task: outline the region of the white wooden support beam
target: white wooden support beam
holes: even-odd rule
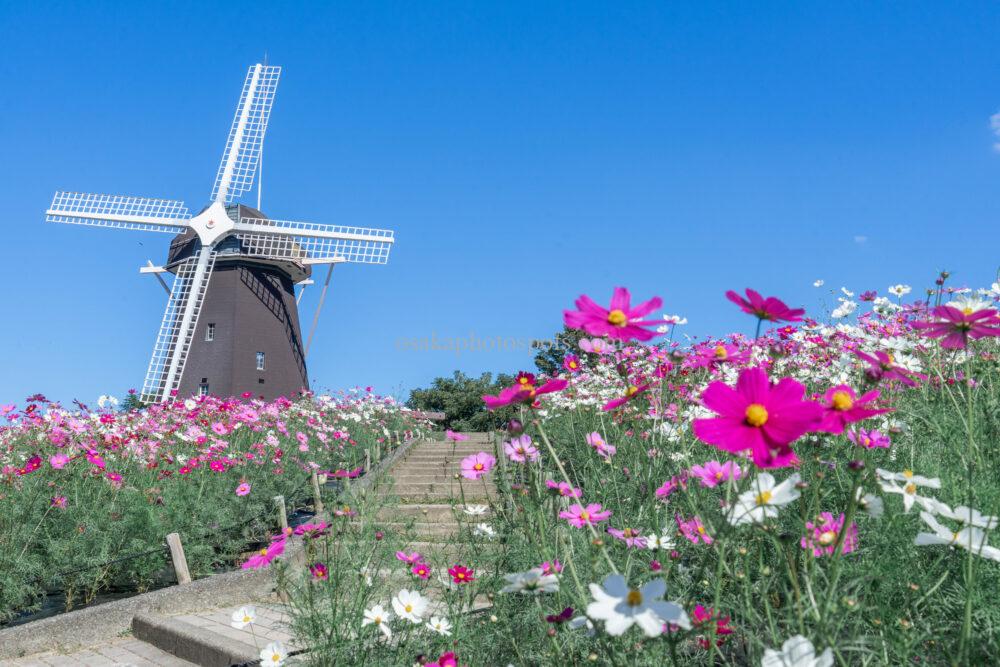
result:
[[[153,274],[167,294],[170,295],[171,291],[170,288],[163,279],[160,274],[166,272],[165,268],[161,266],[154,266],[151,260],[147,260],[147,267],[140,267],[140,274]]]

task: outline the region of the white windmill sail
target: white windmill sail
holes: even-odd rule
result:
[[[52,203],[46,213],[46,221],[51,222],[132,230],[160,232],[175,234],[186,230],[191,215],[182,201],[116,195],[67,192],[55,192]]]
[[[215,251],[203,247],[193,256],[183,261],[178,267],[158,334],[154,345],[141,396],[142,400],[152,402],[167,400],[172,392],[178,387],[197,324],[198,318],[217,255]]]
[[[374,264],[386,264],[394,241],[394,231],[388,230],[328,225],[313,223],[254,218],[241,218],[234,227],[235,235],[241,242],[241,252],[250,256],[298,261],[302,263],[338,259],[343,262]]]
[[[249,68],[211,195],[211,200],[230,204],[252,188],[258,165],[271,110],[281,71],[281,67],[256,64]]]

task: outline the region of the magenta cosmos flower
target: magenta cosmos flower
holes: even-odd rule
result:
[[[618,529],[608,527],[607,532],[617,539],[623,541],[629,548],[645,548],[647,543],[646,538],[640,535],[641,530],[632,528]]]
[[[649,384],[641,385],[629,385],[626,390],[624,396],[609,401],[602,407],[603,411],[612,411],[634,399],[649,389]]]
[[[712,460],[700,465],[693,465],[690,470],[691,475],[700,479],[702,487],[712,488],[731,479],[740,480],[742,472],[738,465],[734,461],[729,461],[722,463],[716,460]]]
[[[835,434],[839,434],[843,432],[847,424],[860,421],[876,415],[888,413],[891,409],[880,409],[869,406],[881,395],[877,389],[866,393],[859,398],[848,385],[839,385],[826,390],[823,406],[824,410],[822,420],[817,430]]]
[[[713,346],[709,345],[702,346],[692,355],[687,360],[691,368],[713,367],[726,363],[734,363],[738,364],[746,362],[750,355],[749,351],[741,351],[737,345],[729,344],[720,342]]]
[[[891,441],[890,437],[875,429],[871,430],[859,429],[857,431],[848,432],[847,437],[851,442],[867,449],[887,448],[891,446]]]
[[[564,497],[569,497],[578,498],[582,497],[582,489],[578,487],[573,487],[564,481],[556,482],[548,478],[545,482],[547,487],[558,495]]]
[[[918,384],[914,378],[925,380],[927,376],[909,371],[895,364],[893,355],[882,351],[875,351],[874,356],[855,350],[853,354],[870,364],[866,372],[867,376],[873,381],[888,380],[897,380],[907,386],[914,387]]]
[[[488,409],[492,410],[515,403],[533,403],[539,395],[560,391],[568,385],[568,380],[557,378],[548,381],[540,387],[536,387],[519,383],[515,385],[502,390],[498,396],[483,395],[482,399]]]
[[[939,321],[912,322],[912,326],[928,337],[942,338],[941,347],[948,349],[963,349],[967,347],[970,340],[1000,336],[1000,320],[995,309],[984,309],[971,312],[950,306],[945,305],[936,307],[931,312]]]
[[[823,409],[818,403],[804,400],[805,386],[793,379],[785,377],[772,387],[765,371],[759,368],[741,370],[735,389],[721,382],[711,382],[702,396],[704,405],[717,413],[719,417],[696,419],[693,423],[693,431],[698,438],[725,451],[736,453],[750,451],[755,465],[761,468],[783,467],[791,465],[796,457],[789,444],[818,426],[822,418]]]
[[[276,557],[283,553],[286,545],[286,538],[284,534],[273,537],[272,542],[267,548],[263,549],[243,563],[242,569],[261,569],[268,566]]]
[[[697,515],[685,521],[680,515],[676,515],[675,520],[678,526],[678,529],[684,537],[694,544],[701,542],[707,545],[713,543],[713,539]]]
[[[565,356],[563,360],[563,368],[571,373],[575,373],[579,372],[580,368],[580,363],[579,358],[575,355],[570,354]]]
[[[609,510],[603,510],[601,505],[593,502],[585,507],[575,503],[566,510],[560,512],[559,517],[567,520],[570,525],[577,528],[582,528],[588,525],[592,525],[608,519],[613,513]]]
[[[774,322],[784,321],[791,322],[801,321],[804,314],[804,309],[791,309],[782,301],[775,297],[763,297],[753,289],[745,288],[746,299],[733,290],[727,291],[726,296],[729,300],[739,306],[743,312],[753,315],[759,319]]]
[[[643,321],[642,318],[662,306],[662,299],[655,297],[632,308],[630,291],[626,288],[616,287],[608,309],[597,304],[588,295],[582,295],[575,301],[576,311],[564,311],[564,322],[567,327],[581,329],[594,336],[605,336],[624,341],[634,340],[647,341],[658,335],[657,331],[644,328],[660,326],[661,321]]]
[[[475,580],[474,574],[474,570],[459,564],[456,565],[448,569],[448,572],[451,576],[454,583],[459,584],[469,583]]]
[[[830,512],[822,512],[816,522],[806,522],[807,533],[801,540],[801,548],[812,551],[815,557],[834,554],[836,543],[844,526],[846,516],[842,513],[836,520]],[[855,551],[858,541],[858,532],[857,525],[852,523],[845,534],[841,544],[841,553],[845,554]]]
[[[478,479],[489,472],[493,468],[496,463],[495,457],[485,452],[479,452],[462,459],[460,467],[462,476],[468,479],[474,480]]]

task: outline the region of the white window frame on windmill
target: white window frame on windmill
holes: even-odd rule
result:
[[[256,351],[256,371],[265,371],[265,352],[261,351]]]
[[[206,329],[205,338],[203,339],[207,342],[213,342],[215,339],[215,331],[216,327],[215,323],[208,323]]]
[[[209,385],[207,382],[199,383],[199,393],[198,391],[199,396],[207,396],[209,393]]]

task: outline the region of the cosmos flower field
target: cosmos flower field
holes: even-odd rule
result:
[[[452,510],[462,521],[462,533],[443,550],[409,551],[410,535],[386,522],[379,507],[361,502],[356,530],[319,531],[307,542],[307,567],[296,568],[275,560],[293,609],[295,632],[310,651],[294,659],[313,664],[536,665],[796,665],[994,664],[1000,649],[1000,536],[995,535],[1000,509],[999,285],[980,290],[949,286],[944,274],[924,292],[900,284],[885,292],[830,291],[838,301],[832,312],[806,312],[750,290],[726,295],[746,316],[746,332],[705,340],[683,340],[683,318],[661,314],[659,297],[634,306],[627,290],[617,289],[609,304],[583,296],[565,314],[566,325],[587,333],[556,378],[522,373],[512,387],[483,399],[487,410],[515,405],[520,418],[498,424],[500,446],[462,461],[460,481],[468,489],[489,479],[500,491],[487,508],[457,501]]]
[[[360,391],[331,396],[264,402],[246,397],[225,400],[209,397],[160,404],[140,411],[117,411],[114,398],[102,397],[100,406],[77,405],[67,409],[37,394],[21,405],[0,405],[0,623],[37,608],[46,597],[49,604],[69,609],[104,595],[133,593],[174,582],[164,536],[175,531],[182,536],[188,565],[195,577],[239,567],[245,552],[266,541],[279,522],[273,496],[283,495],[290,513],[312,502],[310,487],[313,470],[333,478],[358,476],[368,456],[374,457],[424,426],[391,399]]]

